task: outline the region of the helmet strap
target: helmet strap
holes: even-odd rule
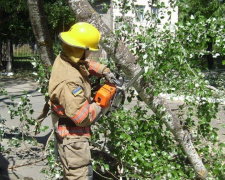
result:
[[[91,52],[92,51],[90,51],[86,49],[85,48],[84,53],[81,59],[82,60],[83,60],[87,59]]]

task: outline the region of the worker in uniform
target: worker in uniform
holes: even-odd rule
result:
[[[91,86],[89,80],[89,76],[93,75],[106,78],[109,82],[114,76],[108,67],[92,60],[87,60],[87,58],[90,54],[91,51],[98,51],[98,45],[101,36],[99,31],[92,25],[84,22],[80,22],[72,26],[69,31],[60,33],[59,37],[62,42],[62,52],[57,57],[54,62],[49,83],[49,91],[50,103],[52,111],[52,120],[56,136],[60,160],[63,166],[63,171],[64,179],[72,180],[79,179],[86,180],[93,179],[93,172],[91,162],[91,157],[89,143],[91,134],[90,130],[90,126],[100,114],[103,109],[94,102],[91,101]]]

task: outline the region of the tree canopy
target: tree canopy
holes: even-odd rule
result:
[[[32,28],[30,23],[27,2],[23,0],[13,0],[9,1],[5,0],[1,0],[0,5],[0,30],[1,40],[13,39],[14,43],[26,43],[30,41],[36,41],[33,35]],[[67,6],[65,1],[61,0],[54,1],[44,0],[44,8],[48,25],[48,28],[52,39],[55,40],[59,32],[66,30],[76,21],[69,7]]]
[[[204,49],[208,52],[204,54],[206,55],[208,62],[208,69],[217,68],[221,68],[221,64],[225,65],[224,56],[224,45],[223,47],[224,41],[224,20],[225,16],[224,14],[225,4],[224,0],[212,0],[201,1],[203,0],[191,1],[187,0],[183,1],[178,1],[179,11],[179,22],[186,25],[190,25],[194,24],[195,26],[190,31],[191,36],[196,38],[198,40],[197,44],[194,40],[194,45],[191,41],[186,43],[191,44],[194,48],[196,44],[198,49]]]

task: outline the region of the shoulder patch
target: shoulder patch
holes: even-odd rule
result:
[[[82,92],[83,91],[81,87],[79,86],[71,92],[74,94],[72,95],[76,96]]]

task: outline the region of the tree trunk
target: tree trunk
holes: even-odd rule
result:
[[[2,42],[0,47],[1,49],[1,56],[0,54],[2,66],[4,67],[6,73],[12,72],[12,65],[13,57],[12,42],[11,40],[7,40],[6,42]]]
[[[3,58],[2,53],[2,42],[0,42],[0,67],[3,67],[3,61],[2,63],[3,59],[2,56]]]
[[[68,3],[74,14],[79,21],[87,22],[92,24],[100,30],[102,36],[100,44],[111,57],[115,61],[116,65],[120,67],[129,79],[133,77],[142,69],[137,63],[136,59],[131,53],[127,47],[120,41],[116,39],[112,32],[104,23],[101,19],[99,14],[95,12],[88,2],[87,0],[67,0]],[[194,169],[197,176],[202,179],[206,179],[207,175],[207,171],[201,159],[195,149],[190,139],[190,136],[188,132],[183,130],[178,117],[174,114],[171,111],[164,102],[162,98],[154,96],[152,91],[149,95],[146,91],[146,89],[152,89],[152,83],[144,84],[141,78],[140,78],[135,82],[134,87],[139,94],[142,99],[152,110],[165,124],[170,130],[173,134],[183,149],[192,165]]]
[[[48,68],[48,67],[52,66],[55,58],[53,50],[52,41],[51,41],[47,25],[47,23],[44,11],[44,5],[42,0],[27,0],[27,4],[28,6],[30,19],[34,35],[36,39],[39,53],[43,66]],[[40,125],[47,115],[50,108],[49,103],[49,96],[45,96],[45,103],[41,114],[38,116],[35,134],[37,134],[37,130]],[[50,71],[45,71],[49,73],[45,73],[47,79],[49,79],[50,75]]]
[[[10,40],[8,40],[6,44],[7,49],[6,50],[6,60],[7,62],[6,67],[6,71],[7,73],[12,72],[12,66],[13,58],[12,41]]]
[[[44,9],[43,1],[41,0],[27,0],[27,4],[28,6],[30,19],[33,31],[34,34],[37,42],[39,53],[44,66],[51,66],[53,63],[55,58],[54,56],[52,43],[49,33],[45,16]]]
[[[207,42],[207,47],[208,45],[207,50],[208,52],[209,50],[209,54],[207,56],[208,69],[211,70],[213,69],[214,64],[214,60],[212,55],[213,47],[212,43],[212,39],[213,38],[209,37],[211,40],[210,42]]]

